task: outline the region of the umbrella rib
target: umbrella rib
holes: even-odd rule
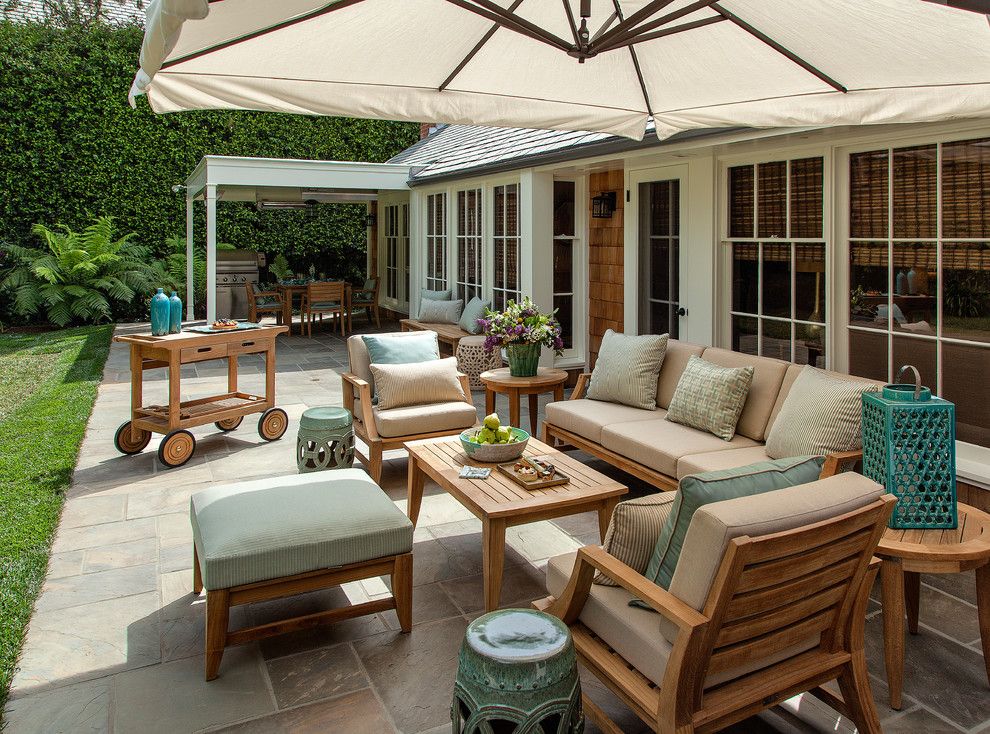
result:
[[[711,4],[711,8],[743,30],[747,32],[791,61],[815,76],[836,90],[844,93],[848,92],[847,87],[779,43],[769,36],[715,2]]]
[[[641,35],[712,5],[716,0],[697,0],[692,3],[679,9],[666,14],[657,19],[635,28],[631,28],[605,42],[600,41],[594,50],[599,53],[624,45],[628,45],[628,41],[638,42]]]
[[[609,50],[612,50],[626,46],[632,47],[633,45],[653,40],[713,24],[727,21],[729,19],[717,15],[715,16],[701,19],[658,31],[647,33],[616,42]]]
[[[444,91],[453,80],[476,55],[491,38],[501,25],[495,21],[492,26],[465,57],[460,61],[454,69],[447,77],[438,88],[438,91]],[[514,10],[521,4],[522,0],[515,0],[509,8],[510,12]]]
[[[493,21],[509,29],[565,51],[569,51],[573,48],[570,43],[541,27],[524,19],[512,12],[503,8],[491,0],[446,0],[448,2]]]
[[[580,46],[580,38],[578,29],[569,0],[562,0],[566,15],[574,40],[575,46]]]
[[[592,38],[591,43],[597,42],[602,35],[609,29],[614,21],[619,18],[619,14],[615,12],[607,19]]]
[[[252,32],[214,45],[165,62],[159,68],[163,70],[176,65],[232,46],[297,24],[359,3],[364,0],[335,0],[326,5],[307,13]]]
[[[620,23],[610,30],[602,34],[598,41],[599,45],[605,45],[616,37],[627,35],[637,24],[671,4],[675,0],[653,0],[645,6],[631,15],[628,19],[624,19],[620,18]]]
[[[633,66],[643,95],[644,101],[648,113],[652,118],[653,114],[652,103],[648,92],[635,49],[630,45],[628,48]],[[613,0],[613,5],[615,9],[615,13],[621,24],[622,20],[622,11],[618,0]]]

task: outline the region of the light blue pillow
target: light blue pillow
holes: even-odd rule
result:
[[[819,477],[824,460],[822,456],[802,456],[755,463],[747,466],[686,476],[681,480],[668,517],[665,523],[644,576],[663,588],[668,590],[694,513],[706,504],[753,495],[816,481]],[[630,605],[644,606],[644,602],[633,600]]]
[[[376,335],[361,335],[368,351],[370,364],[403,364],[436,360],[440,358],[437,335],[433,332],[424,332],[402,337]]]
[[[452,298],[452,289],[440,290],[431,290],[424,288],[421,291],[421,300],[444,301],[450,301]]]
[[[482,328],[478,325],[477,320],[484,316],[486,309],[490,308],[491,304],[491,300],[483,300],[478,297],[473,297],[464,308],[458,323],[460,328],[472,334],[479,334]]]

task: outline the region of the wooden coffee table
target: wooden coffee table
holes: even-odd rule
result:
[[[530,377],[518,377],[512,376],[509,368],[500,368],[481,373],[479,378],[486,388],[486,415],[495,412],[495,397],[497,393],[504,393],[508,396],[510,415],[509,425],[520,428],[520,399],[522,395],[529,395],[529,404],[531,433],[534,437],[537,432],[538,408],[538,395],[547,392],[553,392],[555,401],[563,400],[563,386],[569,374],[564,370],[552,368],[539,368],[537,375]]]
[[[957,529],[913,530],[887,529],[875,552],[882,560],[881,571],[885,659],[891,708],[900,709],[903,680],[904,638],[904,620],[906,607],[909,632],[917,635],[921,573],[956,573],[976,569],[977,609],[987,675],[990,682],[990,514],[959,502],[958,506],[958,525]]]
[[[614,507],[628,488],[559,451],[535,439],[530,439],[525,452],[527,456],[545,456],[571,479],[567,484],[540,490],[529,490],[497,472],[494,464],[483,464],[471,461],[463,451],[458,436],[413,441],[406,444],[409,456],[408,471],[408,515],[415,526],[420,510],[425,481],[428,476],[481,520],[483,525],[484,589],[485,608],[488,612],[499,607],[505,548],[505,532],[507,527],[591,511],[598,512],[600,534],[603,539]],[[487,480],[461,479],[458,474],[464,464],[490,467],[494,470]]]

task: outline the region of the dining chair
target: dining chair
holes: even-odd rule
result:
[[[353,290],[349,310],[349,314],[355,308],[363,308],[367,316],[370,325],[373,313],[375,326],[380,328],[380,316],[378,298],[378,278],[367,278],[361,288]]]
[[[277,323],[281,324],[283,320],[283,308],[282,295],[277,291],[263,291],[258,284],[254,283],[245,284],[247,292],[248,318],[250,322],[256,323],[260,314],[271,313],[275,315]]]
[[[326,282],[310,283],[302,297],[300,310],[302,320],[306,325],[307,336],[312,337],[312,324],[314,316],[318,316],[321,322],[324,314],[328,314],[339,320],[339,328],[341,336],[345,337],[345,310],[347,299],[347,284],[342,281],[339,282]]]

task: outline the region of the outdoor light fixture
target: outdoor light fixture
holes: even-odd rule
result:
[[[376,214],[369,212],[365,217],[364,221],[367,228],[373,228],[376,224]]]
[[[611,218],[616,206],[616,193],[614,192],[603,192],[592,198],[592,214],[593,218]]]

